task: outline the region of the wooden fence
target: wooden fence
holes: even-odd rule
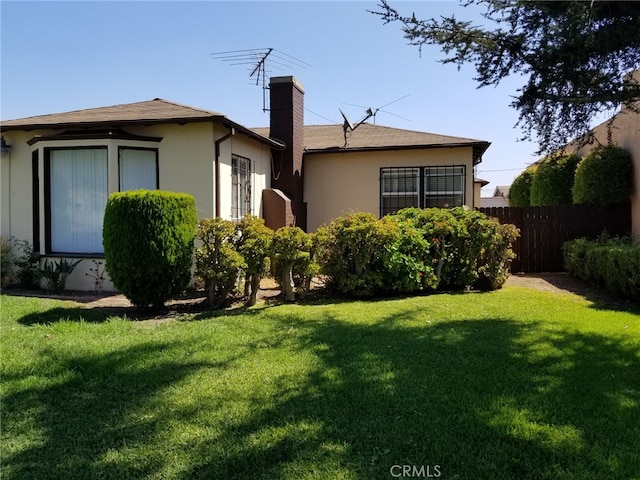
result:
[[[511,271],[515,273],[520,272],[530,273],[539,272],[564,272],[563,259],[563,245],[565,241],[583,237],[594,238],[606,231],[610,236],[627,235],[631,232],[631,208],[629,203],[607,207],[591,207],[579,205],[565,205],[545,207],[495,207],[479,208],[478,210],[489,216],[497,218],[500,222],[514,224],[521,232],[513,248],[517,256],[512,263]]]

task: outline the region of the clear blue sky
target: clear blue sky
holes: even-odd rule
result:
[[[363,118],[365,107],[378,108],[391,103],[375,116],[379,125],[486,140],[492,143],[478,169],[478,176],[491,182],[482,192],[487,197],[497,185],[507,185],[530,163],[536,160],[536,143],[516,141],[523,133],[514,128],[518,113],[508,106],[521,82],[510,78],[497,88],[476,89],[471,66],[458,71],[455,66],[438,63],[443,54],[436,48],[424,48],[422,55],[403,38],[399,24],[386,24],[366,10],[376,8],[376,1],[232,1],[156,2],[128,1],[41,2],[1,0],[1,119],[10,119],[161,98],[222,113],[238,123],[251,127],[268,126],[268,113],[262,112],[262,90],[250,81],[247,70],[212,58],[212,52],[271,47],[303,61],[311,66],[274,70],[272,75],[295,75],[305,87],[305,124],[340,123],[339,107],[355,122]],[[482,22],[477,10],[460,7],[457,2],[390,1],[401,12],[423,18],[455,13],[457,17]]]

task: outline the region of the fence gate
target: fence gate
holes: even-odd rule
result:
[[[611,236],[631,234],[631,207],[629,203],[606,207],[595,207],[579,205],[563,205],[543,207],[487,207],[477,209],[488,216],[495,217],[502,223],[514,224],[521,232],[513,247],[516,257],[513,261],[511,271],[515,273],[556,272],[564,271],[563,260],[563,245],[565,241],[583,237],[594,238],[606,231]]]

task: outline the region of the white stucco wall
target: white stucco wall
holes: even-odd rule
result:
[[[59,132],[51,131],[19,131],[3,132],[3,138],[12,147],[9,153],[2,154],[0,174],[0,219],[2,236],[25,240],[34,243],[32,221],[32,151],[39,150],[40,220],[40,253],[54,261],[60,258],[45,252],[45,234],[44,148],[56,147],[101,146],[108,147],[108,193],[117,192],[119,183],[118,160],[118,146],[125,146],[158,148],[159,189],[187,193],[195,196],[198,218],[215,217],[215,193],[214,162],[215,140],[227,134],[229,130],[221,125],[205,122],[181,125],[169,124],[141,127],[126,127],[127,133],[163,139],[159,142],[142,142],[135,140],[97,139],[39,141],[32,145],[26,143],[37,135],[48,136]],[[252,211],[258,216],[261,212],[262,189],[270,187],[270,148],[242,134],[238,134],[221,143],[220,170],[220,217],[231,218],[231,153],[252,159]],[[94,265],[91,258],[84,258],[69,278],[67,288],[73,290],[94,290],[93,278],[86,275]],[[104,290],[114,289],[108,280],[104,286]],[[75,258],[65,254],[65,258]]]

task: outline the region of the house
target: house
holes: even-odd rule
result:
[[[354,128],[348,125],[304,126],[304,88],[294,77],[273,77],[270,83],[270,128],[249,129],[219,113],[194,108],[159,99],[136,103],[25,118],[1,122],[3,147],[1,195],[1,235],[29,240],[44,258],[86,258],[73,272],[66,287],[73,289],[92,289],[94,283],[84,274],[102,254],[102,218],[107,196],[114,191],[143,188],[188,192],[195,197],[199,218],[218,216],[236,220],[248,213],[263,217],[268,226],[296,225],[310,231],[350,211],[367,211],[381,216],[407,206],[426,207],[474,206],[474,169],[490,144],[485,141],[391,128],[363,123]]]
[[[509,186],[497,186],[494,191],[493,195],[490,197],[482,197],[480,200],[480,207],[509,207]]]

